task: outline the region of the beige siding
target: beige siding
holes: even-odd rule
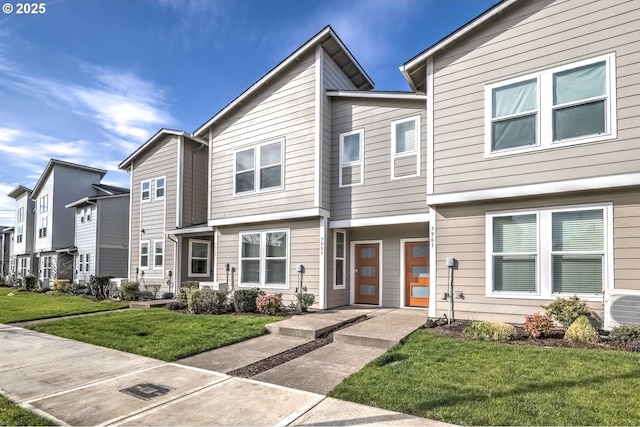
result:
[[[426,196],[426,126],[424,101],[410,101],[352,98],[332,98],[332,138],[331,157],[332,173],[331,196],[331,220],[341,220],[427,213]],[[420,177],[392,179],[392,121],[409,118],[420,115],[421,134],[420,165]],[[339,165],[340,134],[345,132],[364,129],[364,184],[340,188],[339,183],[340,163]],[[400,169],[396,168],[396,175]],[[359,179],[359,167],[357,173]]]
[[[206,145],[196,143],[186,138],[184,140],[183,161],[183,165],[181,185],[182,203],[182,219],[181,226],[186,226],[202,224],[206,223],[207,218],[208,162],[207,164],[208,148]]]
[[[221,124],[217,125],[213,130],[211,166],[213,175],[211,188],[212,200],[210,219],[221,219],[247,215],[246,205],[251,205],[251,214],[260,214],[292,211],[314,207],[315,183],[315,174],[311,173],[315,166],[315,67],[314,54],[311,53],[301,59],[249,100],[244,103]],[[234,196],[234,150],[250,148],[262,143],[274,141],[284,138],[284,189],[276,191],[265,191],[244,195]]]
[[[434,127],[435,194],[442,194],[501,187],[605,176],[637,172],[640,161],[640,146],[635,142],[640,100],[636,87],[639,74],[640,46],[637,30],[640,20],[640,3],[633,1],[556,1],[538,0],[518,3],[499,16],[437,55],[434,60]],[[484,85],[613,52],[616,54],[618,139],[549,149],[489,159],[484,159]]]
[[[398,307],[406,305],[401,300],[401,285],[402,281],[401,276],[404,272],[404,267],[401,261],[401,239],[418,239],[422,238],[427,239],[428,233],[428,223],[418,223],[414,224],[399,225],[380,227],[362,227],[349,229],[349,242],[382,240],[382,263],[383,273],[381,286],[382,288],[382,306],[387,307]],[[353,275],[349,268],[347,283],[351,286],[350,279]],[[349,255],[353,257],[354,253]]]
[[[357,89],[351,80],[346,76],[335,62],[326,51],[323,51],[324,86],[325,89],[330,90],[355,90]]]
[[[146,284],[162,284],[161,293],[169,290],[167,284],[167,271],[175,271],[174,259],[175,253],[175,243],[165,237],[164,231],[176,228],[176,211],[178,144],[179,137],[171,135],[159,141],[145,153],[133,161],[131,193],[132,197],[130,223],[131,241],[129,277],[133,280],[141,277],[136,275],[136,269],[139,265],[140,241],[148,240],[150,244],[150,268],[145,271],[144,278],[141,282],[141,289]],[[153,269],[153,243],[156,239],[164,241],[164,267],[160,269]],[[153,179],[166,176],[164,200],[155,200],[155,188],[153,184]],[[141,203],[141,181],[152,180],[151,194],[152,200]]]
[[[463,292],[464,299],[454,299],[454,313],[456,318],[465,319],[499,320],[517,323],[523,322],[526,315],[542,311],[541,305],[547,305],[551,300],[486,297],[485,242],[485,224],[487,212],[545,208],[547,207],[613,203],[613,219],[614,285],[616,289],[640,289],[640,266],[637,261],[640,245],[640,203],[635,192],[595,192],[587,194],[540,199],[494,202],[438,208],[436,225],[437,265],[437,316],[447,313],[449,303],[442,298],[448,290],[447,268],[445,267],[445,258],[450,256],[458,259],[458,268],[454,270],[454,291]],[[601,303],[590,303],[591,309],[601,316]]]
[[[239,239],[239,232],[261,231],[290,229],[289,268],[289,285],[287,289],[277,288],[260,288],[268,294],[283,293],[283,304],[289,305],[298,286],[298,274],[295,267],[299,264],[303,264],[305,268],[305,274],[303,278],[303,284],[309,293],[313,293],[316,297],[316,307],[319,301],[320,243],[320,219],[289,221],[282,223],[277,222],[265,224],[252,224],[230,227],[220,227],[217,242],[217,265],[218,277],[214,279],[222,283],[226,282],[226,272],[224,266],[226,262],[237,270],[234,279],[235,289],[240,289],[238,282],[240,266]]]

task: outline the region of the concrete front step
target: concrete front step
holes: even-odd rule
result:
[[[342,308],[326,310],[295,316],[289,319],[266,325],[267,329],[270,333],[313,340],[329,332],[334,329],[343,325],[354,321],[361,317],[369,315],[378,309],[369,309],[348,307]]]
[[[358,323],[333,333],[333,342],[382,348],[389,348],[399,343],[405,337],[426,323],[428,316],[427,312],[422,310],[402,309],[396,309],[371,318],[364,322]]]

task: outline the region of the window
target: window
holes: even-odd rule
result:
[[[18,226],[17,228],[16,239],[16,243],[22,243],[23,239],[23,226]]]
[[[21,207],[17,209],[16,218],[16,222],[19,223],[23,221],[24,219],[24,207]]]
[[[288,287],[288,231],[279,230],[245,233],[240,233],[240,286],[254,286],[258,285],[269,287],[284,288]]]
[[[143,241],[141,242],[140,243],[140,260],[139,262],[140,268],[145,269],[149,267],[149,242],[147,241]]]
[[[20,266],[19,275],[23,277],[29,274],[29,258],[20,258]]]
[[[364,172],[363,161],[363,152],[364,130],[355,131],[344,133],[340,135],[340,154],[339,187],[346,187],[363,183],[363,176]]]
[[[346,287],[345,282],[345,237],[346,235],[344,231],[335,231],[334,236],[334,270],[335,274],[334,283],[334,289],[343,289]]]
[[[189,277],[208,277],[210,269],[209,263],[210,241],[190,239],[189,244]]]
[[[81,209],[79,209],[80,221],[82,223],[86,222],[85,221],[85,209],[83,208]]]
[[[38,231],[39,237],[39,238],[43,238],[47,236],[48,217],[44,217],[42,218],[41,219],[41,225]]]
[[[90,272],[90,254],[88,253],[86,254],[85,255],[85,272]]]
[[[526,151],[569,144],[597,141],[616,137],[615,80],[615,54],[610,54],[496,84],[488,85],[485,90],[485,115],[486,155]]]
[[[163,177],[161,178],[156,178],[155,181],[155,198],[157,199],[161,199],[165,197],[165,178]]]
[[[235,169],[234,194],[247,193],[265,190],[282,188],[283,176],[283,140],[275,142],[271,142],[237,152],[235,154]]]
[[[154,241],[154,269],[158,269],[156,268],[162,269],[163,267],[164,243],[164,241],[160,240],[158,241]]]
[[[604,289],[608,261],[607,240],[607,220],[609,207],[582,207],[545,209],[535,211],[487,215],[487,270],[488,274],[487,293],[494,296],[528,295],[546,298],[553,298],[559,295],[580,295],[585,297],[601,295]]]
[[[150,200],[151,186],[151,181],[147,180],[148,181],[143,181],[141,184],[141,199],[142,201],[146,201]]]
[[[92,209],[91,207],[87,207],[86,210],[86,222],[90,222],[92,214],[91,216]]]
[[[392,123],[392,179],[411,177],[415,177],[420,175],[420,139],[419,135],[420,125],[420,117],[412,117],[414,118],[399,120]]]
[[[84,256],[85,255],[81,254],[79,256],[79,261],[78,263],[79,267],[79,271],[82,272],[83,272],[84,260]]]
[[[39,198],[39,211],[40,213],[47,212],[48,210],[48,195],[44,195]]]
[[[45,256],[41,258],[42,266],[42,278],[52,278],[52,256]]]

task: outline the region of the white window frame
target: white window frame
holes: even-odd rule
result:
[[[339,186],[340,188],[356,186],[364,184],[364,129],[359,129],[339,134]],[[349,136],[359,134],[359,158],[357,161],[345,162],[343,157],[344,153],[344,141],[345,137]],[[355,166],[360,166],[360,182],[353,184],[343,184],[343,169],[346,167],[352,167]]]
[[[139,252],[139,268],[142,270],[148,270],[150,265],[151,255],[151,248],[150,241],[148,240],[142,240],[144,241],[140,241]],[[144,245],[146,245],[147,251],[146,255],[143,255],[142,250]],[[143,257],[146,257],[146,265],[147,266],[143,265],[142,261]]]
[[[87,206],[85,214],[86,222],[90,222],[91,221],[92,213],[92,208],[91,206]]]
[[[23,239],[23,226],[18,226],[16,230],[16,243],[22,243]]]
[[[188,265],[188,277],[208,277],[210,270],[210,262],[211,242],[207,240],[193,239],[189,239]],[[206,273],[193,273],[192,266],[192,261],[195,259],[199,260],[203,260],[205,259],[200,257],[196,258],[193,255],[193,243],[205,244],[207,245],[206,268]]]
[[[40,227],[38,230],[38,234],[39,238],[45,238],[47,237],[48,219],[48,218],[49,217],[45,216],[40,219]]]
[[[152,258],[153,262],[153,269],[156,270],[163,270],[164,266],[165,254],[164,248],[165,248],[164,240],[154,240],[153,243],[153,254]],[[161,246],[161,250],[160,254],[162,257],[162,264],[157,264],[156,261],[156,256],[158,256],[157,247],[158,242]]]
[[[87,253],[85,255],[85,272],[90,272],[90,255],[91,254]]]
[[[572,145],[603,141],[617,138],[617,112],[616,89],[616,60],[615,53],[611,53],[583,60],[500,82],[486,85],[485,90],[485,158],[491,158],[568,146]],[[592,64],[605,61],[606,74],[606,95],[602,97],[605,101],[605,133],[594,135],[589,135],[553,142],[553,76],[557,73]],[[537,79],[537,108],[536,145],[517,147],[496,151],[491,151],[492,139],[492,110],[493,90],[502,87],[532,79]]]
[[[161,177],[154,178],[153,181],[153,188],[154,200],[161,200],[165,199],[166,195],[166,177],[164,176],[159,176]],[[158,196],[158,190],[160,189],[164,190],[162,196]],[[160,180],[162,181],[162,185],[157,185]]]
[[[42,262],[42,278],[52,278],[53,269],[52,266],[52,255],[48,255],[41,258]]]
[[[84,223],[85,221],[85,208],[81,208],[80,210],[79,208],[80,218],[80,223]]]
[[[394,180],[417,177],[420,177],[421,153],[421,119],[420,115],[402,119],[391,122],[391,179]],[[400,153],[397,152],[397,126],[403,123],[411,122],[411,121],[415,122],[415,132],[416,138],[414,150],[407,151]],[[395,176],[395,164],[397,159],[407,158],[408,157],[415,157],[416,161],[416,174]]]
[[[276,289],[289,289],[290,277],[290,250],[291,234],[289,228],[283,229],[276,229],[252,231],[244,231],[238,233],[238,278],[239,286],[245,288],[262,287]],[[287,248],[286,253],[285,264],[286,276],[284,285],[280,284],[274,284],[266,283],[266,234],[271,233],[277,233],[283,231],[286,235]],[[243,282],[242,273],[242,259],[250,259],[254,260],[259,258],[242,258],[242,236],[249,234],[260,234],[259,274],[259,283],[251,282]]]
[[[39,213],[43,213],[48,211],[48,194],[46,195],[44,195],[39,198]]]
[[[601,301],[605,291],[613,288],[613,207],[611,203],[605,204],[594,204],[548,207],[537,209],[491,212],[487,212],[486,217],[485,254],[486,286],[485,293],[487,297],[502,298],[535,299],[542,299],[547,300],[561,297],[566,298],[571,297],[575,294],[559,293],[553,293],[552,260],[552,231],[552,214],[559,212],[570,212],[601,209],[603,213],[604,242],[603,261],[603,289],[601,293],[593,294],[577,294],[582,299],[588,301]],[[537,214],[537,239],[536,292],[531,293],[523,292],[494,292],[493,287],[494,272],[493,267],[493,217],[526,215],[528,214]]]
[[[280,191],[284,189],[285,166],[284,162],[285,152],[285,138],[280,138],[260,143],[249,147],[245,147],[235,150],[233,156],[233,197],[242,196],[275,191]],[[279,165],[280,165],[280,185],[261,189],[261,182],[260,173],[262,169]],[[280,162],[262,166],[261,163],[261,155],[262,147],[279,143],[280,145]],[[236,177],[238,173],[247,172],[253,170],[254,176],[254,183],[253,190],[238,192],[236,188]],[[239,172],[236,171],[237,163],[237,154],[253,150],[253,161],[254,159],[253,169],[249,169]]]
[[[348,249],[346,237],[346,230],[341,229],[339,230],[334,230],[333,249],[333,289],[335,290],[346,289],[346,271],[348,267],[346,264],[347,259],[346,256]],[[337,285],[337,277],[336,273],[337,267],[337,261],[342,260],[342,285]],[[337,242],[339,234],[343,236],[343,256],[338,258],[337,254]]]
[[[20,258],[19,274],[22,278],[30,273],[29,268],[29,258]]]
[[[84,254],[79,254],[78,259],[78,268],[79,272],[83,272],[84,260]]]
[[[17,209],[16,220],[17,223],[19,223],[23,222],[24,218],[24,207],[21,207]]]
[[[153,180],[145,180],[141,182],[141,202],[147,202],[151,200],[151,181]],[[145,184],[149,186],[148,187],[145,191]],[[145,193],[147,194],[145,198]]]

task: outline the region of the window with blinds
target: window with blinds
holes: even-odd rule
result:
[[[537,234],[537,214],[533,214],[493,217],[493,250],[494,292],[536,292],[537,284],[537,259],[538,255]]]

